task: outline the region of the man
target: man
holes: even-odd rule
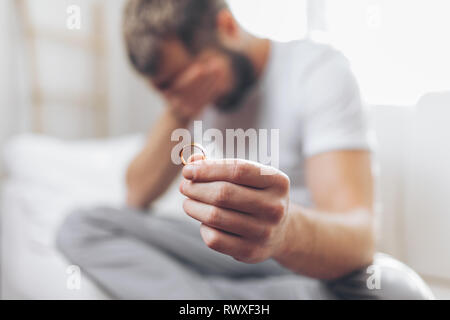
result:
[[[72,214],[62,227],[57,241],[61,250],[115,298],[313,298],[421,298],[425,296],[418,280],[410,290],[401,267],[392,269],[399,282],[392,285],[383,274],[366,272],[374,257],[373,187],[367,129],[358,88],[345,57],[329,47],[306,40],[283,44],[255,37],[240,27],[222,0],[129,0],[125,11],[124,32],[129,57],[134,68],[167,100],[167,107],[151,133],[146,145],[129,167],[127,177],[129,210],[101,208]],[[261,174],[268,167],[251,160],[216,161],[194,156],[184,168],[180,192],[187,197],[182,206],[187,215],[198,221],[200,225],[165,218],[147,217],[140,211],[149,207],[168,187],[182,168],[171,160],[172,149],[179,143],[170,138],[175,129],[190,128],[194,119],[202,119],[204,127],[222,130],[233,128],[279,129],[279,168],[272,168],[272,174]],[[389,258],[376,258],[380,269]]]

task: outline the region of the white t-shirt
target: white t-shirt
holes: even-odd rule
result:
[[[267,129],[269,154],[271,149],[270,137],[272,129],[279,129],[279,159],[277,167],[289,176],[291,181],[291,199],[297,203],[310,206],[311,202],[304,178],[304,159],[320,153],[337,150],[369,149],[369,141],[367,123],[358,87],[347,60],[343,55],[329,46],[315,43],[309,40],[302,40],[288,43],[272,42],[270,57],[264,72],[256,85],[246,97],[241,108],[232,113],[223,113],[214,108],[208,108],[202,119],[203,131],[212,128],[220,129],[226,141],[226,129],[252,129]],[[214,145],[214,156],[219,157],[226,155],[221,146]],[[204,145],[208,145],[208,141],[201,140]]]

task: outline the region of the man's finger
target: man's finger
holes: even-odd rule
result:
[[[175,81],[173,85],[170,89],[171,93],[176,95],[180,93],[194,81],[198,78],[202,76],[205,70],[203,66],[199,64],[193,64],[181,74],[179,76]]]
[[[190,199],[186,199],[183,204],[184,211],[191,217],[207,225],[245,238],[254,239],[263,239],[266,235],[267,228],[256,219],[254,217],[238,212],[210,205]]]
[[[270,200],[272,197],[265,193],[270,191],[264,190],[257,190],[226,182],[218,181],[214,182],[196,183],[185,179],[180,186],[180,190],[182,194],[191,199],[211,205],[226,209],[235,210],[243,213],[247,213],[260,219],[264,219],[267,221],[277,221],[282,217],[283,211],[283,204]]]
[[[247,260],[250,264],[252,258],[251,256],[254,249],[250,243],[242,238],[238,237],[208,226],[203,223],[200,228],[200,232],[203,240],[208,247],[214,250],[231,256],[237,259],[242,261]]]
[[[198,61],[194,63],[185,70],[178,76],[170,90],[172,93],[179,94],[183,94],[188,89],[191,94],[192,89],[202,83],[214,71],[213,66],[208,59],[203,59],[205,60]]]
[[[197,182],[224,181],[247,186],[263,189],[279,183],[283,183],[284,177],[281,177],[282,173],[275,169],[250,161],[239,159],[231,159],[213,160],[209,160],[197,161],[183,168],[183,176],[187,179]],[[273,174],[262,174],[268,172],[268,170],[273,170]]]
[[[219,83],[220,79],[212,75],[208,75],[198,79],[189,85],[189,87],[185,88],[185,97],[189,97],[189,100],[192,105],[206,105],[214,100],[215,96],[216,89]]]
[[[192,153],[194,154],[190,155],[187,161],[187,163],[192,163],[196,161],[203,160],[205,159],[205,156],[201,153]]]

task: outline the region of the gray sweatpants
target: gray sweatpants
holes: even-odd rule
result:
[[[378,255],[372,268],[360,270],[338,280],[325,282],[295,274],[271,260],[256,264],[245,264],[210,249],[204,244],[200,236],[198,223],[170,218],[158,217],[130,209],[116,209],[103,207],[90,210],[81,210],[70,214],[61,227],[57,237],[57,246],[71,262],[79,266],[83,274],[87,275],[108,293],[112,298],[125,299],[381,299],[422,299],[432,297],[428,289],[421,279],[408,267],[385,255]],[[376,271],[381,280],[378,284],[373,277]]]

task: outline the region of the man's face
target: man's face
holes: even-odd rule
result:
[[[183,104],[183,108],[190,108],[193,113],[197,110],[209,104],[215,104],[220,110],[230,111],[237,107],[242,98],[255,79],[255,74],[253,66],[249,58],[239,53],[220,47],[214,47],[206,48],[194,56],[178,40],[168,40],[162,46],[157,75],[151,78],[152,85],[158,89],[169,102]]]

